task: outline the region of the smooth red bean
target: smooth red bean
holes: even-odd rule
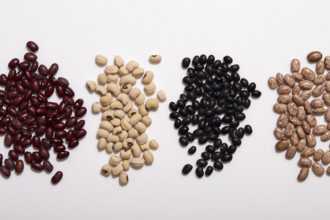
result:
[[[45,125],[41,125],[37,127],[35,131],[35,134],[38,136],[43,136],[41,135],[45,134],[46,130],[46,126]]]
[[[36,116],[36,108],[33,106],[31,105],[27,107],[27,111],[33,116]]]
[[[7,92],[11,90],[15,85],[15,82],[13,81],[9,81],[5,87],[5,89]]]
[[[12,125],[8,125],[7,128],[8,133],[12,135],[16,135],[16,130],[14,126]]]
[[[34,62],[37,58],[37,56],[33,53],[29,52],[24,55],[24,59],[29,61]]]
[[[47,109],[44,107],[37,107],[36,110],[36,114],[39,115],[46,115],[47,113]]]
[[[24,147],[24,148],[32,144],[32,139],[30,138],[26,138],[25,140],[24,138],[20,144],[20,146]]]
[[[53,110],[54,111],[48,111],[47,115],[46,113],[46,118],[50,117],[51,118],[57,115],[57,112]]]
[[[23,101],[19,106],[18,108],[20,112],[21,111],[25,110],[28,106],[28,102]]]
[[[73,140],[74,136],[74,131],[73,130],[69,130],[67,133],[66,138],[67,141],[69,141]]]
[[[7,92],[3,90],[0,90],[0,98],[2,98],[6,96]]]
[[[31,98],[32,94],[33,93],[31,89],[28,89],[25,94],[24,97],[25,100],[29,100]]]
[[[42,161],[42,158],[40,153],[38,152],[33,152],[32,155],[34,161],[38,163]]]
[[[6,110],[2,109],[1,107],[0,110],[0,116],[6,116],[7,114]]]
[[[20,63],[18,64],[20,65],[18,65],[21,70],[25,70],[29,68],[30,66],[30,62],[24,61]]]
[[[0,166],[2,166],[3,160],[3,156],[4,155],[0,154]]]
[[[40,137],[35,135],[32,137],[32,143],[34,147],[39,148],[41,147],[41,144]]]
[[[74,127],[74,130],[80,130],[82,127],[83,129],[83,127],[85,124],[85,120],[81,120],[78,122],[77,123]]]
[[[51,140],[49,140],[45,138],[43,138],[42,141],[42,146],[43,146],[48,149],[50,149],[52,145],[50,141]]]
[[[11,172],[7,167],[3,166],[1,166],[0,169],[0,171],[4,176],[9,177],[10,177]]]
[[[87,111],[88,110],[84,107],[81,108],[77,110],[76,109],[75,116],[77,117],[81,117],[85,115]]]
[[[8,67],[11,68],[11,69],[16,67],[19,63],[19,59],[17,58],[12,59],[8,64]]]
[[[17,145],[14,146],[14,151],[18,154],[24,154],[25,150],[25,149]]]
[[[17,135],[15,135],[13,140],[15,144],[19,144],[23,137],[23,135],[19,132],[17,133],[15,134]]]
[[[66,137],[67,133],[65,130],[56,130],[55,133],[55,138],[62,138]]]
[[[46,118],[45,116],[40,116],[36,119],[36,123],[39,125],[41,125],[45,124]]]
[[[1,74],[0,77],[0,84],[2,85],[6,85],[8,81],[8,79],[6,75],[5,74]]]
[[[21,83],[23,84],[21,84],[24,88],[20,89],[23,90],[24,89],[24,93],[25,91],[26,93],[25,88],[27,89],[30,89],[31,88],[31,84],[29,80],[25,78],[23,79],[22,79]],[[17,85],[16,86],[17,88]]]
[[[3,117],[0,121],[0,126],[3,127],[10,123],[11,121],[12,120],[8,117],[7,116]]]
[[[84,102],[84,100],[82,99],[77,99],[76,102],[75,102],[73,107],[76,109],[80,109],[82,106]]]
[[[6,167],[10,170],[16,169],[15,168],[15,163],[12,159],[8,158],[7,160],[6,158],[4,162]]]
[[[56,110],[57,109],[59,105],[57,103],[53,102],[47,102],[45,105],[45,106],[47,109]]]
[[[65,124],[66,127],[73,127],[77,122],[77,118],[76,117],[72,117],[68,119]]]
[[[67,107],[65,111],[65,118],[70,118],[72,114],[72,110],[73,111],[71,107]]]
[[[28,118],[29,117],[29,113],[27,112],[22,112],[18,115],[18,119],[21,121],[22,121]]]
[[[31,66],[30,69],[31,72],[35,72],[38,68],[39,65],[37,61],[34,61]],[[32,78],[31,79],[28,77],[31,81]],[[30,75],[32,76],[32,74]]]
[[[23,96],[19,96],[15,98],[12,103],[14,106],[18,106],[19,105],[24,101],[24,97]]]
[[[12,121],[12,125],[17,129],[21,129],[23,127],[23,123],[19,120],[16,118],[15,117]]]
[[[23,124],[25,125],[29,125],[34,123],[36,119],[34,118],[36,117],[30,117],[24,121]]]
[[[18,96],[19,92],[16,90],[11,90],[11,91],[7,93],[7,98],[12,99],[16,98]]]
[[[49,74],[54,75],[58,72],[59,67],[57,63],[53,63],[50,67],[48,71]]]
[[[28,49],[29,49],[34,52],[38,51],[38,49],[39,49],[37,44],[36,43],[32,41],[28,41],[26,45]]]
[[[69,81],[65,78],[63,77],[59,77],[58,80],[58,84],[64,87],[70,86],[69,85]]]
[[[21,80],[22,79],[24,75],[24,71],[19,71],[17,75],[16,75],[14,80],[17,82]]]
[[[43,159],[47,160],[48,159],[50,155],[47,149],[43,147],[42,146],[39,150],[39,153]]]
[[[68,147],[71,148],[75,148],[79,143],[80,142],[76,139],[71,140],[68,144]]]
[[[8,79],[9,81],[14,80],[14,79],[16,75],[16,70],[15,69],[11,69],[8,74]]]
[[[23,136],[28,137],[26,138],[31,138],[32,137],[31,132],[26,129],[25,130],[24,128],[20,130]]]
[[[49,97],[53,94],[54,90],[54,86],[51,85],[49,86],[45,89],[45,96],[48,97]]]
[[[11,159],[15,161],[18,160],[18,154],[13,150],[9,150],[8,155]]]
[[[34,162],[32,162],[31,165],[32,168],[39,171],[43,170],[43,168],[44,168],[42,164]]]
[[[8,132],[5,136],[4,141],[5,146],[9,147],[9,145],[10,147],[13,142],[13,139],[12,134],[11,136]]]
[[[53,138],[49,141],[52,141],[50,142],[56,145],[60,145],[63,144],[63,140],[59,138]]]
[[[64,152],[59,152],[57,155],[57,159],[67,159],[65,158],[69,157],[70,153],[67,151],[62,151]]]
[[[58,110],[57,108],[57,112],[60,114],[63,114],[65,112],[67,104],[63,101],[59,104]]]
[[[64,90],[62,86],[58,85],[57,87],[56,85],[56,90],[57,94],[59,97],[63,97],[65,94],[64,95]]]
[[[25,152],[24,155],[24,157],[27,163],[32,163],[33,159],[31,152]]]
[[[47,118],[46,116],[46,120],[45,123],[47,126],[51,126],[54,120],[54,119],[50,117],[51,118]]]
[[[65,128],[65,124],[61,122],[54,124],[53,127],[54,130],[63,130]]]
[[[46,132],[46,137],[47,139],[51,139],[53,136],[53,128],[51,127],[47,127]]]
[[[72,97],[76,94],[74,92],[70,87],[66,87],[64,90],[64,92],[67,96]]]
[[[51,85],[56,86],[58,85],[58,82],[56,78],[52,76],[49,76],[49,83],[50,81]]]
[[[43,103],[47,103],[48,101],[46,97],[43,93],[39,92],[37,95],[37,98]]]
[[[38,127],[38,125],[36,124],[30,124],[30,126],[29,124],[27,128],[29,131],[33,131],[37,129]]]
[[[79,139],[84,137],[87,133],[85,129],[81,129],[75,132],[75,137]]]
[[[51,179],[51,182],[54,184],[56,184],[62,179],[63,175],[64,174],[60,171],[58,171],[58,173],[57,171]]]
[[[4,104],[9,105],[11,105],[11,100],[7,98],[3,98],[2,100]]]
[[[54,121],[59,122],[60,122],[65,118],[64,115],[58,115],[54,117]]]
[[[36,96],[32,96],[31,98],[31,102],[33,106],[37,108],[40,107],[41,103],[37,97]]]
[[[0,127],[0,134],[5,134],[6,133],[6,129],[4,127]]]
[[[6,111],[11,115],[15,117],[17,117],[19,113],[16,109],[10,106],[7,106]]]
[[[46,66],[41,64],[42,65],[39,65],[38,71],[41,75],[46,76],[48,75],[48,70]]]
[[[74,102],[73,98],[68,96],[64,96],[63,99],[63,101],[70,105],[73,105],[74,103]]]
[[[24,164],[22,160],[19,160],[16,162],[16,166],[15,171],[18,173],[22,173],[22,172],[24,169]]]
[[[63,145],[57,145],[59,146],[55,146],[54,149],[55,152],[62,152],[66,150],[66,147]]]
[[[39,80],[33,79],[32,82],[32,90],[35,92],[39,92],[40,91],[40,87]]]
[[[50,172],[52,172],[53,168],[53,166],[50,162],[46,160],[46,161],[43,162],[43,164],[45,171]]]

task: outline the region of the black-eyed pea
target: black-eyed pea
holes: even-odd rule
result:
[[[123,110],[126,114],[127,113],[132,109],[133,105],[133,103],[132,102],[128,102],[123,108]]]
[[[143,116],[147,116],[149,114],[148,110],[147,110],[145,105],[143,104],[141,105],[139,105],[138,108],[138,112],[143,118]]]
[[[119,157],[115,155],[111,155],[110,157],[109,164],[111,164],[113,166],[117,166],[122,161],[121,157]]]
[[[109,136],[109,132],[107,130],[103,129],[99,129],[97,132],[97,137],[100,138],[107,138]]]
[[[143,144],[139,146],[141,150],[142,151],[149,150],[149,145],[150,144],[147,143]]]
[[[108,75],[107,78],[107,82],[110,83],[117,83],[118,81],[118,77],[119,79],[118,75]]]
[[[124,141],[128,138],[128,132],[126,131],[122,131],[122,132],[118,134],[119,138],[119,140],[123,142]]]
[[[119,164],[112,169],[112,174],[113,176],[117,176],[121,174],[123,170],[123,166],[120,164]]]
[[[122,57],[118,55],[117,54],[114,58],[114,63],[117,67],[121,67],[124,66],[124,61]]]
[[[159,105],[159,101],[155,98],[151,98],[147,99],[147,100],[145,105],[147,110],[150,111],[156,111],[158,109]]]
[[[123,131],[121,127],[122,126],[117,126],[116,128],[115,126],[112,132],[114,135],[118,135],[119,134]]]
[[[128,134],[130,138],[136,139],[137,138],[139,134],[137,130],[136,129],[132,129],[128,131]]]
[[[106,111],[104,112],[103,112],[102,116],[102,120],[104,120],[111,121],[114,117],[114,115],[112,111]]]
[[[152,82],[152,81],[154,77],[154,73],[151,71],[146,71],[145,74],[142,79],[142,84],[146,85]]]
[[[145,162],[144,158],[139,157],[135,157],[131,159],[130,162],[130,166],[135,169],[137,169],[142,168],[145,163]]]
[[[94,81],[90,80],[88,81],[87,81],[85,85],[86,87],[89,92],[95,92],[97,87],[96,83]]]
[[[153,139],[149,141],[149,147],[153,150],[155,150],[159,148],[159,146],[158,142],[154,139]]]
[[[142,118],[140,114],[137,113],[132,116],[131,117],[129,123],[133,126],[135,126],[141,119]]]
[[[103,55],[97,55],[96,54],[95,61],[98,66],[102,66],[101,67],[106,65],[108,61],[108,59]]]
[[[142,116],[141,122],[147,127],[149,127],[151,125],[152,121],[152,119],[148,116],[144,116],[143,118]]]
[[[110,110],[110,105],[101,105],[101,110],[102,112],[106,112],[106,111]]]
[[[128,184],[129,178],[128,180],[128,175],[125,173],[121,173],[119,177],[119,184],[122,186],[124,186]]]
[[[136,114],[137,114],[137,110],[134,108],[132,108],[132,109],[128,111],[127,116],[130,118]]]
[[[129,94],[132,88],[132,84],[124,84],[121,88],[121,92],[127,94]]]
[[[107,137],[107,142],[112,143],[120,142],[119,141],[119,137],[116,135],[112,135]]]
[[[300,61],[297,59],[293,59],[291,62],[291,72],[299,72],[300,68]]]
[[[143,133],[139,135],[136,140],[137,142],[140,146],[148,142],[148,137],[146,133]]]
[[[123,108],[123,104],[119,101],[118,100],[111,102],[110,106],[111,108],[111,109],[115,110],[119,110],[117,109],[122,110]]]
[[[122,77],[121,78],[119,82],[120,86],[122,86],[126,84],[129,84],[134,85],[136,82],[136,78],[132,77],[134,76],[128,75],[126,75]]]
[[[113,147],[113,151],[116,153],[120,152],[123,148],[123,146],[122,142],[116,142]]]
[[[114,127],[113,126],[110,122],[106,120],[102,120],[100,124],[99,128],[106,130],[109,132],[111,132],[112,131]]]
[[[135,87],[134,89],[133,87],[129,94],[129,97],[133,100],[134,100],[141,94],[141,90],[139,88]]]
[[[131,150],[129,149],[127,150],[121,150],[120,152],[120,156],[122,160],[127,160],[131,158],[132,154]]]
[[[107,93],[107,94],[101,97],[100,100],[100,104],[103,105],[109,105],[111,102],[112,104],[113,98],[111,94],[112,93]]]
[[[164,91],[163,90],[159,90],[157,93],[157,99],[161,102],[167,101],[166,100],[166,95]]]
[[[150,96],[154,94],[156,90],[156,86],[155,83],[152,82],[150,83],[144,87],[144,91],[147,96]]]
[[[103,85],[105,85],[107,82],[107,75],[103,73],[99,74],[97,79],[98,83],[98,84]]]
[[[117,74],[119,69],[118,68],[117,66],[113,65],[108,65],[107,67],[106,65],[105,72],[105,73],[109,75],[113,75]]]
[[[100,85],[99,84],[96,88],[96,90],[95,90],[97,94],[101,95],[102,96],[106,95],[107,94],[107,90],[104,86]]]
[[[114,127],[120,126],[121,121],[122,120],[118,118],[114,118],[110,121],[111,123]]]
[[[125,113],[123,110],[116,110],[114,111],[114,115],[116,118],[123,119],[124,118],[126,114]]]
[[[129,101],[129,96],[127,94],[123,93],[122,92],[119,96],[118,94],[117,100],[121,102],[123,105],[124,107]]]
[[[130,72],[132,72],[134,69],[139,68],[139,63],[135,61],[129,61],[126,65],[127,70]]]
[[[122,164],[124,171],[128,171],[130,167],[129,161],[128,160],[124,160],[122,163]]]
[[[163,57],[159,54],[154,54],[156,55],[150,55],[149,58],[149,62],[152,64],[157,64],[161,62],[162,58]]]
[[[122,130],[129,131],[132,127],[127,118],[123,118],[122,120],[121,118],[121,127],[124,129]]]
[[[104,164],[106,165],[102,166],[101,173],[103,176],[110,176],[112,170],[112,166],[111,168],[110,164]]]
[[[94,102],[92,105],[92,112],[95,114],[97,114],[101,112],[102,105],[98,102]]]
[[[119,70],[118,74],[121,78],[122,77],[129,74],[129,71],[125,68],[127,67],[122,66],[124,67],[120,67]]]
[[[152,153],[148,150],[147,150],[143,152],[143,157],[145,161],[146,166],[147,165],[151,165],[153,162],[154,158]]]
[[[138,106],[144,104],[146,98],[144,94],[140,93],[136,99],[134,100],[137,107]]]
[[[124,140],[123,143],[123,148],[126,150],[130,149],[134,144],[134,139],[130,138],[128,138]]]
[[[108,154],[110,154],[114,151],[113,150],[114,143],[110,142],[106,144],[106,148],[105,149]]]
[[[133,144],[132,148],[131,146],[131,152],[132,150],[133,157],[140,157],[141,153],[141,149],[140,148],[137,144]]]
[[[109,83],[107,86],[108,93],[109,91],[113,96],[117,97],[120,93],[120,87],[115,83]]]
[[[132,75],[134,77],[138,79],[139,78],[143,75],[144,71],[144,69],[142,68],[137,68],[133,70]]]
[[[100,138],[98,141],[98,142],[97,146],[100,151],[105,149],[107,144],[106,138]]]
[[[145,133],[146,127],[146,126],[141,122],[138,122],[134,127],[141,135],[144,131]]]
[[[321,60],[317,62],[316,67],[316,73],[319,74],[323,74],[325,70],[325,65],[323,61]]]

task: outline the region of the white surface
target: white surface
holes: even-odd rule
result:
[[[40,62],[49,65],[53,62],[60,63],[59,75],[68,78],[78,97],[83,97],[88,108],[97,97],[88,93],[84,86],[86,80],[95,79],[102,70],[94,65],[94,56],[99,53],[106,54],[111,61],[114,55],[119,54],[126,60],[135,59],[146,69],[151,69],[156,73],[155,80],[158,87],[166,91],[169,100],[155,113],[151,113],[153,124],[147,131],[150,137],[157,138],[161,147],[154,152],[155,160],[153,165],[138,171],[132,170],[128,172],[130,179],[128,186],[120,187],[117,179],[103,177],[99,174],[100,168],[109,159],[106,153],[97,151],[95,137],[100,118],[88,112],[86,119],[87,136],[76,149],[72,151],[69,159],[61,163],[54,162],[55,170],[63,170],[65,178],[56,186],[49,184],[51,175],[34,173],[28,166],[20,177],[13,174],[9,180],[0,180],[0,219],[165,219],[316,219],[329,219],[330,215],[328,209],[330,179],[326,175],[318,179],[312,172],[304,184],[295,181],[299,170],[296,164],[298,156],[291,161],[285,160],[284,155],[275,153],[273,131],[278,116],[271,110],[276,98],[276,92],[268,90],[267,79],[279,72],[285,73],[289,71],[290,60],[295,57],[304,61],[306,54],[312,50],[319,50],[326,54],[330,54],[328,13],[330,2],[325,0],[267,1],[258,0],[242,1],[100,1],[10,1],[2,0],[0,10],[0,71],[7,72],[7,62],[14,57],[22,58],[27,40],[35,40],[41,49],[38,53]],[[194,163],[201,150],[193,157],[188,156],[186,151],[177,144],[178,137],[168,116],[168,101],[177,99],[183,88],[181,80],[185,73],[180,67],[182,57],[203,53],[214,54],[218,59],[229,53],[241,67],[240,74],[256,84],[263,94],[259,100],[253,100],[243,125],[248,123],[253,126],[254,132],[252,136],[244,138],[242,146],[237,150],[231,163],[225,166],[221,173],[214,173],[209,178],[197,179],[193,172],[185,178],[181,174],[181,167],[187,163]],[[152,52],[164,55],[161,65],[149,65],[147,59]]]

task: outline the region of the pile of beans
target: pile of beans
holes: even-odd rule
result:
[[[316,63],[315,72],[308,67],[300,68],[300,61],[296,59],[291,60],[291,74],[282,75],[281,73],[277,73],[276,77],[270,77],[268,81],[270,89],[277,89],[279,96],[277,102],[273,107],[274,111],[280,115],[277,121],[277,126],[274,131],[275,137],[279,140],[276,145],[276,150],[279,152],[286,151],[286,159],[293,159],[298,151],[301,157],[298,164],[301,168],[298,178],[299,182],[305,180],[308,176],[310,166],[317,177],[322,175],[326,172],[323,166],[327,166],[330,162],[330,149],[325,152],[321,149],[315,150],[317,142],[315,136],[320,136],[320,140],[323,142],[330,140],[330,104],[330,71],[326,75],[324,70],[330,70],[330,56],[326,56],[322,61],[322,53],[317,51],[307,54],[307,60],[312,63]],[[322,125],[318,125],[317,120],[315,116],[324,116],[326,124]],[[326,171],[330,175],[330,165]]]
[[[0,153],[0,172],[7,178],[11,176],[11,171],[15,169],[16,173],[21,173],[24,168],[24,164],[23,160],[18,158],[24,155],[25,163],[30,165],[34,170],[39,171],[44,170],[49,173],[53,171],[53,166],[50,162],[50,150],[53,149],[56,154],[57,159],[62,160],[68,157],[70,153],[63,143],[66,142],[69,149],[75,148],[79,144],[79,140],[85,136],[86,132],[83,128],[85,121],[80,119],[86,112],[82,99],[73,100],[75,93],[69,86],[69,81],[63,77],[55,78],[55,74],[58,72],[59,66],[55,63],[48,68],[44,65],[38,65],[36,52],[40,49],[36,43],[29,41],[26,45],[29,51],[24,56],[24,61],[20,62],[18,58],[13,59],[8,63],[9,73],[0,75],[0,83],[5,89],[0,91],[0,134],[5,134],[4,144],[7,148],[11,148],[8,153],[8,157],[3,162],[3,155]],[[57,183],[61,180],[63,175],[61,171],[57,171],[51,179],[52,183]],[[47,101],[53,95],[55,90],[58,97],[63,100],[59,103]]]
[[[150,98],[146,99],[146,96],[152,96],[156,91],[156,86],[153,80],[155,74],[151,71],[144,71],[136,61],[130,61],[124,66],[124,60],[119,56],[115,56],[114,61],[114,65],[107,65],[108,59],[102,55],[97,55],[95,61],[98,66],[106,66],[104,72],[98,75],[97,83],[93,81],[87,81],[86,86],[89,91],[97,93],[100,97],[99,101],[92,104],[92,112],[96,114],[102,112],[102,116],[100,126],[97,132],[98,144],[98,148],[100,151],[104,150],[111,155],[108,163],[103,166],[100,173],[105,176],[113,175],[115,177],[119,177],[119,181],[120,185],[126,185],[128,182],[128,175],[123,171],[128,171],[130,166],[135,169],[143,168],[144,164],[151,165],[154,159],[150,149],[154,150],[159,147],[157,141],[153,139],[148,142],[148,136],[146,132],[147,127],[151,125],[152,119],[148,116],[150,111],[156,111],[159,106],[159,101],[163,102],[167,99],[165,94],[161,89],[157,93],[157,98]],[[148,60],[154,64],[160,63],[161,55],[152,55]],[[144,94],[138,87],[134,87],[137,80],[142,77],[141,81],[144,86]]]
[[[250,83],[244,78],[241,79],[238,73],[239,69],[239,65],[235,64],[231,65],[233,61],[231,57],[225,56],[222,61],[216,60],[214,56],[200,55],[202,56],[195,56],[192,61],[192,67],[189,68],[191,61],[189,57],[182,60],[182,68],[188,68],[187,74],[182,80],[185,85],[184,92],[176,102],[172,102],[168,105],[171,111],[170,118],[174,120],[174,127],[177,129],[180,136],[179,141],[182,146],[186,146],[197,138],[200,145],[207,144],[205,151],[201,153],[201,158],[196,163],[197,167],[195,172],[198,177],[204,176],[204,168],[206,168],[205,173],[207,176],[211,175],[214,169],[219,170],[223,170],[223,162],[228,162],[232,160],[233,155],[245,134],[251,134],[252,130],[251,126],[239,127],[240,122],[245,119],[244,109],[249,108],[251,102],[250,97],[261,97],[261,92],[256,89],[256,83]],[[192,170],[193,166],[187,163],[182,170],[182,174],[187,174]],[[230,145],[221,140],[220,135],[229,135]],[[188,150],[188,154],[192,155],[197,151],[197,146],[191,146]],[[189,131],[191,127],[198,125],[194,131]],[[213,161],[213,164],[208,166],[209,160]]]

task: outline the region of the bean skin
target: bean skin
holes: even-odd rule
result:
[[[7,167],[3,166],[0,167],[0,171],[5,177],[9,178],[11,174],[11,172]]]
[[[80,130],[85,124],[85,120],[79,120],[81,121],[77,122],[75,126],[74,125],[74,130]]]
[[[85,115],[87,111],[88,110],[84,107],[81,108],[77,110],[76,109],[75,116],[77,117],[81,117]]]
[[[75,132],[75,137],[79,139],[83,138],[87,133],[86,130],[82,129],[79,130]]]
[[[182,173],[186,175],[186,174],[190,173],[190,172],[192,169],[193,168],[192,165],[188,164],[187,164],[183,167],[182,172]]]
[[[5,159],[4,163],[6,167],[10,170],[11,170],[15,169],[15,165],[16,166],[14,161],[13,160],[8,158],[9,159]]]
[[[33,159],[31,152],[25,152],[24,155],[25,161],[28,163],[32,163]]]
[[[39,152],[33,152],[32,155],[34,161],[38,163],[42,161],[42,158]]]
[[[15,68],[19,63],[19,59],[15,58],[13,59],[8,63],[8,67],[11,69]]]
[[[80,142],[76,139],[71,140],[68,144],[68,147],[71,148],[75,148],[79,143]]]
[[[67,151],[61,151],[63,152],[59,152],[57,155],[57,159],[67,159],[65,158],[69,157],[70,153]]]
[[[8,153],[9,157],[13,160],[15,161],[18,160],[18,155],[14,150],[10,150]]]
[[[26,45],[28,49],[29,49],[34,52],[38,51],[39,47],[38,46],[35,42],[31,41],[28,41]]]
[[[63,173],[61,171],[57,171],[51,179],[51,181],[53,184],[57,184],[62,178],[63,177]]]
[[[50,97],[54,92],[54,86],[50,85],[52,86],[48,86],[45,90],[45,95],[46,97]]]
[[[74,108],[76,109],[80,109],[82,106],[84,102],[84,100],[83,99],[79,99],[75,101],[77,102],[74,103]]]
[[[67,141],[69,141],[73,140],[74,136],[75,138],[74,131],[73,130],[69,130],[67,133],[66,138]]]
[[[66,147],[63,145],[57,145],[59,146],[55,146],[54,149],[55,152],[62,152],[66,150]]]
[[[40,171],[44,169],[43,165],[39,163],[35,162],[32,162],[31,165],[32,168],[38,171]]]
[[[22,173],[22,172],[24,169],[24,164],[22,160],[19,160],[16,162],[16,166],[15,171],[18,173]]]
[[[50,67],[48,71],[49,74],[54,76],[58,71],[59,67],[57,63],[53,63]]]
[[[43,163],[43,168],[44,166],[45,171],[50,172],[48,173],[52,172],[53,168],[53,165],[47,160],[46,159]]]
[[[46,76],[48,75],[48,70],[46,66],[44,65],[39,65],[38,71],[41,75]]]

